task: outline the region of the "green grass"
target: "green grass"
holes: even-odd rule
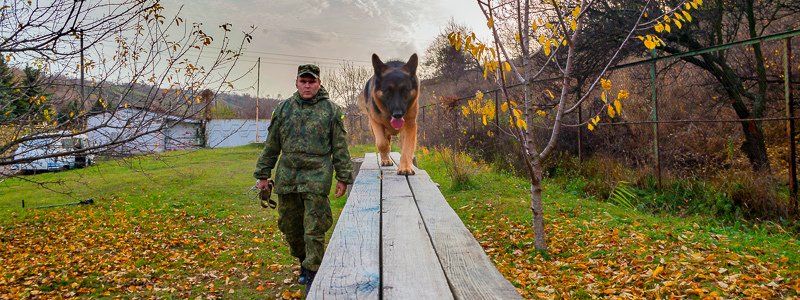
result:
[[[64,295],[71,292],[87,296],[124,293],[146,295],[178,295],[184,298],[206,293],[225,297],[231,288],[237,297],[246,298],[257,295],[272,297],[283,291],[295,291],[302,288],[294,284],[296,262],[290,256],[277,227],[277,211],[261,208],[250,189],[255,183],[252,173],[263,143],[234,148],[168,152],[164,154],[134,157],[122,160],[108,160],[88,168],[8,179],[0,182],[0,244],[10,241],[19,243],[17,250],[33,247],[63,247],[93,245],[85,250],[47,251],[29,256],[12,258],[7,261],[23,264],[33,261],[28,274],[35,274],[35,266],[66,273],[70,267],[89,270],[87,274],[61,280],[57,274],[39,286],[41,291]],[[149,251],[153,253],[119,263],[128,268],[125,278],[148,283],[141,286],[122,283],[120,288],[109,286],[112,282],[102,277],[113,268],[98,268],[98,264],[108,264],[109,255],[119,255],[127,251]],[[37,288],[21,285],[12,263],[0,266],[0,294],[29,295]],[[34,208],[39,206],[71,203],[89,198],[95,199],[95,205]],[[338,217],[346,199],[330,196],[334,219]],[[374,146],[364,145],[351,147],[351,155],[356,158],[374,150]],[[228,284],[221,278],[197,276],[203,270],[217,270],[228,277]],[[165,247],[162,252],[136,243],[151,243]],[[79,262],[72,259],[73,255],[87,255],[93,258]],[[176,290],[158,290],[158,284],[169,286]],[[209,288],[208,284],[223,285],[225,290]],[[137,286],[133,291],[121,290],[126,286]],[[93,247],[99,244],[108,244],[103,250]],[[2,281],[3,276],[7,280],[13,279],[17,284]],[[52,242],[63,235],[69,239]],[[186,260],[197,264],[184,267]],[[154,278],[162,278],[157,282],[149,282]],[[71,284],[79,284],[78,288],[70,288]],[[148,238],[136,239],[140,234]],[[195,244],[206,244],[206,249]]]
[[[648,298],[670,294],[714,293],[728,297],[778,297],[800,294],[800,246],[796,236],[775,226],[755,226],[723,222],[709,215],[679,217],[667,214],[653,214],[624,208],[607,202],[583,198],[582,184],[570,178],[545,179],[543,187],[544,192],[545,224],[549,249],[545,255],[532,250],[531,215],[528,182],[524,179],[480,163],[469,167],[478,168],[470,180],[472,187],[465,189],[454,186],[447,172],[448,168],[437,153],[424,151],[418,157],[419,167],[425,169],[438,184],[449,203],[484,247],[501,272],[514,283],[525,297],[542,296],[540,288],[548,291],[552,287],[557,294],[580,298],[585,294],[600,296],[632,294]],[[616,277],[597,271],[616,266],[620,263],[628,264],[614,273]],[[664,267],[663,275],[652,278],[644,276],[659,266]],[[775,287],[763,288],[773,278],[782,278]],[[550,274],[542,278],[524,277],[532,272]],[[620,278],[631,278],[624,287],[615,286]],[[729,290],[721,289],[716,283],[729,281]],[[706,261],[695,261],[690,254],[706,256]],[[741,274],[743,278],[758,278],[751,280],[740,280],[728,274]],[[584,290],[586,284],[600,285],[593,290]],[[597,281],[586,281],[586,274],[592,274]],[[706,273],[715,270],[728,270],[721,274]],[[676,282],[668,288],[663,285],[669,281]],[[520,249],[524,255],[513,254]]]
[[[123,160],[106,161],[90,168],[54,173],[48,173],[0,182],[0,222],[14,222],[25,217],[32,212],[31,207],[70,203],[94,197],[99,207],[111,207],[110,199],[122,198],[126,200],[123,208],[133,213],[146,209],[182,208],[195,213],[209,214],[217,213],[222,217],[240,211],[251,204],[258,206],[256,201],[244,201],[249,199],[248,189],[256,182],[251,175],[263,144],[254,144],[237,148],[170,152],[165,154],[136,157]],[[374,146],[351,147],[351,157],[363,157],[365,152],[374,151]],[[28,209],[22,209],[23,199]],[[220,207],[211,208],[210,203]]]
[[[18,247],[40,247],[48,244],[48,240],[64,236],[69,240],[53,243],[54,247],[87,246],[84,251],[63,249],[34,253],[30,258],[33,265],[68,273],[64,264],[95,270],[67,280],[61,293],[69,293],[69,284],[76,283],[87,290],[70,290],[86,296],[131,292],[147,295],[180,295],[185,297],[208,293],[226,295],[232,288],[237,298],[252,295],[272,295],[283,290],[298,290],[299,286],[283,283],[284,279],[291,278],[293,261],[282,241],[276,225],[277,211],[261,209],[249,189],[255,182],[252,173],[261,145],[252,145],[238,148],[171,152],[165,154],[102,162],[90,168],[9,179],[0,183],[0,237],[30,244]],[[94,268],[93,264],[109,263],[109,259],[128,271],[123,276],[133,281],[139,280],[147,284],[130,291],[118,289],[102,276],[109,268]],[[31,207],[72,202],[93,197],[96,205],[36,209]],[[332,200],[333,213],[339,215],[344,199]],[[154,251],[139,259],[125,251]],[[14,274],[13,266],[0,266],[0,275]],[[4,285],[0,280],[0,294],[11,292],[12,285]],[[71,259],[71,255],[87,255],[87,261],[79,262]],[[153,243],[162,247],[154,249],[136,243]],[[158,290],[159,283],[177,290]],[[113,261],[115,254],[126,257],[125,261]],[[217,269],[216,277],[202,274]],[[47,182],[45,188],[30,181]],[[124,281],[121,286],[137,286]],[[217,289],[209,289],[208,284],[215,284]],[[191,261],[195,264],[184,265],[183,261]],[[23,287],[17,295],[25,295]],[[27,207],[21,208],[22,199]],[[106,244],[105,250],[97,247]]]
[[[797,240],[792,234],[769,230],[768,227],[750,227],[742,225],[724,226],[712,217],[697,216],[679,217],[668,215],[653,215],[623,208],[604,202],[581,198],[582,191],[576,186],[571,187],[561,178],[557,179],[545,179],[544,185],[545,215],[564,213],[569,217],[579,220],[592,220],[596,214],[607,214],[612,216],[611,223],[624,223],[641,222],[643,227],[652,225],[682,229],[694,228],[693,224],[703,224],[705,229],[713,233],[731,235],[747,243],[758,244],[784,245],[788,247],[776,249],[776,253],[783,254],[800,263],[800,252],[795,248]],[[443,162],[432,154],[418,156],[420,167],[428,171],[434,181],[440,184],[443,193],[462,219],[474,219],[478,222],[491,221],[494,216],[503,215],[514,221],[527,222],[532,218],[529,206],[529,183],[523,178],[514,176],[509,173],[482,165],[480,170],[472,178],[477,187],[472,189],[458,189],[448,188],[452,184]],[[489,205],[491,210],[457,209],[464,206],[469,207],[476,205]]]
[[[0,181],[0,295],[25,298],[37,294],[94,297],[120,295],[192,298],[205,294],[228,298],[279,297],[282,292],[295,292],[301,288],[294,283],[296,267],[276,227],[277,211],[262,209],[248,191],[255,181],[251,175],[261,148],[260,144],[235,148],[172,152],[161,155],[106,161],[89,168]],[[645,213],[582,197],[581,182],[565,179],[549,179],[544,182],[545,214],[550,250],[545,254],[533,251],[527,180],[476,162],[469,186],[453,188],[443,159],[423,148],[418,152],[418,162],[441,187],[443,194],[504,275],[528,298],[555,293],[579,298],[629,294],[655,296],[652,291],[669,287],[666,291],[684,295],[695,289],[733,297],[775,297],[795,295],[800,288],[798,239],[771,226],[732,226],[708,216],[680,217]],[[94,197],[96,205],[37,209],[32,206],[66,203]],[[372,145],[351,147],[353,158],[375,150]],[[346,199],[331,199],[335,219]],[[625,287],[614,286],[623,274],[631,280]],[[774,287],[762,288],[777,276],[784,278]],[[717,281],[738,286],[725,291],[717,286]],[[648,277],[659,264],[665,268],[661,275]],[[701,255],[709,259],[699,263],[689,254]],[[728,269],[724,274],[714,274],[704,270]],[[724,277],[734,273],[743,275],[732,279]],[[45,188],[33,182],[47,182]],[[752,290],[766,289],[765,295]],[[28,208],[21,208],[23,198]]]

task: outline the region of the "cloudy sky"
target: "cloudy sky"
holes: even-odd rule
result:
[[[371,54],[376,53],[383,58],[399,58],[405,61],[413,52],[423,56],[425,48],[451,18],[479,32],[485,29],[485,21],[475,1],[469,0],[297,0],[229,0],[223,1],[201,0],[168,0],[163,3],[170,11],[182,6],[181,15],[190,21],[201,21],[210,28],[230,21],[240,31],[252,25],[257,27],[253,41],[248,46],[239,71],[254,64],[258,56],[262,58],[261,77],[261,96],[291,95],[295,89],[293,84],[297,64],[316,63],[320,65],[323,75],[335,69],[344,59],[368,67]],[[236,83],[236,89],[255,95],[255,90],[247,87],[255,82],[255,73]]]

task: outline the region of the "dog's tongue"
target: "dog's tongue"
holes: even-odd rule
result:
[[[399,129],[403,126],[404,122],[404,118],[400,117],[402,118],[399,119],[392,117],[390,121],[391,126],[395,129]]]

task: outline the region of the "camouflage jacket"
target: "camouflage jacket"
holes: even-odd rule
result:
[[[290,98],[280,103],[273,112],[265,147],[257,163],[254,177],[261,179],[270,178],[272,170],[277,165],[275,172],[275,193],[281,194],[294,193],[311,193],[327,195],[330,190],[334,169],[336,173],[336,179],[350,185],[353,181],[353,171],[346,139],[346,132],[343,122],[344,116],[340,107],[329,100],[327,91],[322,87],[312,100],[303,100],[297,92]]]

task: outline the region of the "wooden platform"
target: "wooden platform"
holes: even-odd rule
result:
[[[424,170],[416,169],[416,176],[396,175],[396,166],[380,167],[376,153],[369,153],[365,157],[327,248],[325,256],[308,298],[316,299],[522,299],[515,289],[495,268],[481,247],[448,204],[435,184]],[[392,153],[392,161],[399,162],[399,153]]]

